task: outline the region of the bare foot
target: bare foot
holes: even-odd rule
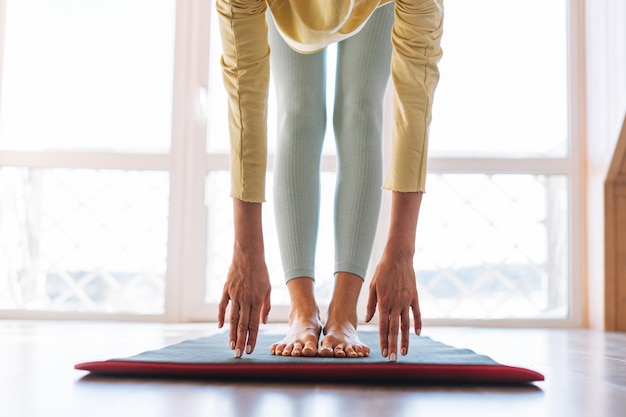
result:
[[[314,298],[313,287],[313,280],[309,278],[297,278],[289,281],[287,285],[290,293],[292,304],[289,321],[290,325],[287,336],[280,341],[271,345],[270,350],[273,355],[286,356],[304,356],[309,357],[317,355],[319,340],[321,329],[321,322],[319,316],[319,310]]]
[[[352,274],[340,272],[336,275],[335,286],[332,300],[329,307],[328,319],[324,327],[324,335],[319,352],[320,356],[327,357],[352,358],[365,357],[369,356],[370,348],[359,340],[357,332],[357,321],[356,306],[360,290],[363,282],[361,278]]]
[[[351,358],[366,357],[370,355],[370,348],[359,340],[355,325],[349,320],[342,320],[338,319],[335,323],[331,323],[330,317],[324,328],[324,337],[319,351],[319,355],[325,357]]]

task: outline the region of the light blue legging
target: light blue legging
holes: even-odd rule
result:
[[[393,3],[377,9],[363,29],[356,35],[338,44],[333,126],[335,135],[338,162],[334,212],[335,226],[335,272],[349,272],[364,279],[371,253],[380,207],[382,172],[382,153],[381,149],[383,100],[390,73],[391,44],[390,37],[393,20]],[[269,18],[269,38],[271,49],[271,69],[277,97],[277,146],[274,170],[274,203],[279,244],[286,281],[299,277],[315,278],[315,253],[318,232],[320,201],[320,162],[326,123],[326,51],[310,54],[299,54],[288,47]]]

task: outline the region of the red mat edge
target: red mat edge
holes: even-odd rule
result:
[[[108,361],[86,362],[75,365],[75,369],[102,375],[167,376],[205,378],[209,379],[258,378],[270,379],[284,378],[290,380],[326,379],[335,381],[344,380],[354,381],[403,382],[452,382],[515,383],[528,383],[545,380],[541,373],[529,369],[504,365],[438,365],[402,363],[366,364],[355,365],[340,363],[330,366],[326,364],[287,364],[283,365],[271,364],[189,364],[158,362],[142,362],[107,360]]]

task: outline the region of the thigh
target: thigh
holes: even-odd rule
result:
[[[286,44],[276,27],[270,13],[268,13],[268,34],[271,52],[270,57],[270,65],[273,81],[279,102],[291,107],[299,101],[305,101],[315,100],[325,104],[326,62],[326,50],[311,54],[303,54],[295,51]]]
[[[336,79],[338,92],[353,94],[361,94],[370,97],[382,96],[384,92],[390,76],[390,64],[392,48],[391,39],[391,31],[394,20],[394,4],[390,3],[376,9],[373,14],[360,32],[338,44],[337,69]]]

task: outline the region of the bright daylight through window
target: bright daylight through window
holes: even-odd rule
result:
[[[167,316],[185,320],[213,319],[232,251],[232,208],[229,194],[227,114],[220,64],[220,42],[213,5],[202,1],[148,0],[113,0],[105,2],[26,0],[0,0],[0,111],[0,311],[58,311]],[[573,275],[571,222],[578,181],[570,130],[571,61],[568,49],[570,31],[567,0],[446,0],[444,55],[431,124],[429,176],[418,227],[415,262],[422,313],[426,319],[546,319],[567,320],[572,310]],[[334,137],[329,125],[324,148],[321,213],[316,290],[322,307],[331,298],[333,270],[332,200],[335,186]],[[272,282],[272,320],[279,321],[289,300],[283,279],[272,210],[272,156],[275,136],[274,105],[270,97],[269,141],[270,159],[264,215],[267,261]],[[373,255],[374,266],[385,235],[379,232]],[[328,79],[328,110],[332,110],[334,81]],[[185,313],[171,313],[168,305],[185,305]],[[381,221],[388,217],[388,205],[382,204]],[[199,144],[205,152],[184,147]],[[331,47],[328,64],[335,65]],[[180,297],[178,304],[167,297]]]
[[[571,157],[568,135],[567,1],[531,2],[489,0],[471,1],[447,0],[440,83],[436,95],[430,144],[431,170],[418,226],[418,251],[415,260],[422,313],[426,318],[447,319],[567,318],[569,306],[569,209],[571,172],[555,173],[551,166],[556,158],[566,162]],[[230,254],[230,224],[224,224],[224,213],[228,213],[229,203],[220,200],[229,191],[226,173],[210,172],[207,182],[208,213],[207,302],[218,302]],[[318,246],[316,287],[322,304],[331,298],[333,270],[332,211],[334,176],[331,168],[323,178],[321,231]],[[289,298],[284,285],[271,212],[266,214],[265,223],[268,264],[273,285],[273,305],[288,304]],[[209,148],[226,136],[225,113],[214,119]],[[216,70],[210,80],[215,96],[213,113],[224,107],[219,74]],[[219,54],[218,34],[215,30],[212,63],[217,65]],[[327,126],[326,153],[332,156],[332,126]],[[332,81],[329,87],[328,109],[332,109]],[[484,172],[485,160],[497,169]],[[528,164],[508,164],[511,159],[519,161],[530,160]],[[455,159],[463,161],[464,171],[459,171]],[[220,184],[225,187],[221,193],[213,193]],[[269,185],[268,204],[271,208],[271,189]],[[526,30],[529,26],[542,28],[537,31]]]

